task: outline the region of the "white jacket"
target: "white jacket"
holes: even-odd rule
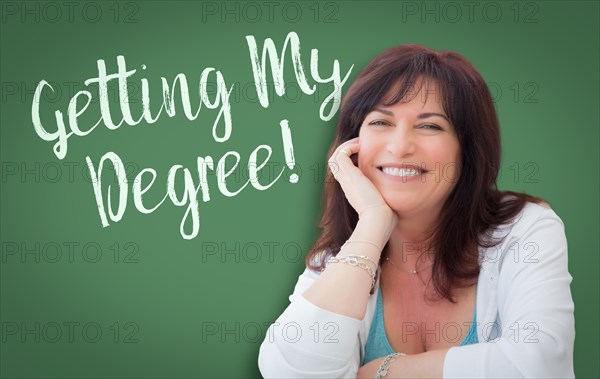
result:
[[[481,269],[477,285],[477,330],[478,344],[450,348],[445,358],[443,369],[443,378],[526,377],[574,377],[573,354],[575,332],[574,321],[574,306],[570,290],[571,276],[568,271],[567,246],[563,223],[553,210],[529,202],[515,221],[495,230],[495,236],[508,234],[500,245],[488,249],[480,248]],[[324,378],[355,378],[361,363],[375,309],[379,282],[369,300],[365,318],[360,320],[321,309],[301,296],[318,276],[318,272],[307,269],[300,276],[293,293],[289,298],[291,303],[279,318],[269,328],[259,352],[258,364],[263,377]]]

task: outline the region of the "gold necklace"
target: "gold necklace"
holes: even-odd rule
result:
[[[402,272],[415,275],[433,266],[433,264],[429,266],[422,270],[417,271],[416,269],[410,270],[406,270],[398,268],[389,257],[386,257],[386,261],[388,261],[398,270]]]

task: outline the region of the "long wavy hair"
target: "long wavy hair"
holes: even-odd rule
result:
[[[389,106],[405,100],[411,94],[415,94],[414,85],[425,80],[436,83],[442,95],[442,105],[454,128],[459,141],[461,153],[461,171],[455,185],[442,207],[440,215],[431,235],[429,247],[434,253],[431,279],[438,296],[453,302],[453,289],[473,285],[480,272],[479,247],[491,248],[501,242],[502,238],[493,238],[492,234],[495,228],[514,219],[528,202],[543,203],[543,199],[525,194],[508,191],[498,191],[496,181],[501,163],[501,146],[499,124],[492,97],[484,80],[471,63],[457,53],[445,51],[438,52],[419,45],[400,45],[380,53],[361,71],[343,99],[334,139],[328,152],[328,158],[341,143],[358,136],[360,127],[367,114],[379,105]],[[324,256],[338,254],[341,246],[352,234],[358,221],[358,215],[347,200],[341,187],[328,168],[325,182],[323,215],[318,225],[322,231],[305,258],[306,266],[319,272],[324,266]],[[381,257],[388,253],[385,247]]]

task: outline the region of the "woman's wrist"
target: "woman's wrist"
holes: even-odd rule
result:
[[[405,356],[406,354],[398,352],[394,352],[394,353],[388,355],[381,363],[376,373],[375,379],[380,379],[386,376],[387,375],[391,365],[393,361],[394,362],[401,356]]]
[[[392,232],[396,226],[398,221],[397,214],[387,206],[381,206],[369,208],[363,212],[359,219],[351,240],[354,238],[359,239],[353,235],[358,234],[365,230],[367,231],[368,240],[382,247],[383,248],[390,238]]]
[[[395,362],[397,358],[407,354],[401,353],[393,353],[389,355],[380,363],[379,368],[375,374],[375,379],[380,379],[387,375],[388,372],[393,361],[394,362]]]
[[[384,203],[380,203],[382,204],[372,205],[367,207],[363,209],[359,212],[359,219],[363,217],[364,215],[369,214],[376,213],[374,214],[384,215],[392,213],[394,213],[388,205]]]

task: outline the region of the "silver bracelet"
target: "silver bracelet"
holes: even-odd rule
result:
[[[348,255],[344,257],[353,257],[358,258],[369,261],[370,262],[373,264],[375,269],[377,269],[378,265],[378,264],[375,260],[368,256],[362,255]]]
[[[381,379],[381,378],[386,376],[388,372],[389,366],[391,363],[395,361],[398,356],[405,356],[406,354],[398,352],[393,352],[395,353],[390,354],[384,359],[376,373],[375,379]]]
[[[359,256],[347,256],[342,258],[332,257],[329,258],[326,263],[326,267],[333,263],[346,263],[352,266],[356,266],[366,271],[370,275],[372,279],[372,283],[371,288],[373,288],[375,284],[375,273],[371,267],[362,261]]]

